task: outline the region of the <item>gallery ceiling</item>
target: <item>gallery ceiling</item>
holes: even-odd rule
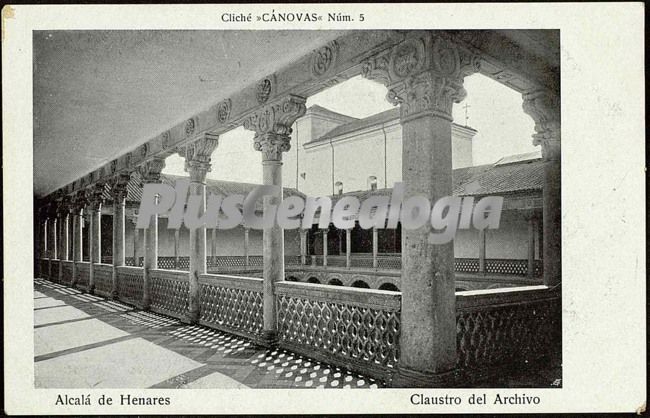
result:
[[[34,192],[37,197],[46,195],[144,142],[153,136],[312,51],[328,41],[344,35],[342,31],[56,31],[34,32],[33,45],[34,56],[33,81],[34,115]]]

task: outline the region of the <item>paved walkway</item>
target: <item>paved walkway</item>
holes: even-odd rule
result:
[[[201,326],[181,324],[178,320],[154,313],[141,311],[122,303],[83,293],[78,290],[36,278],[34,296],[34,325],[35,387],[40,388],[367,388],[383,387],[380,382],[282,350],[266,350],[242,338]]]

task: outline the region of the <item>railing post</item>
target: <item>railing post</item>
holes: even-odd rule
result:
[[[211,155],[218,145],[218,136],[207,133],[181,151],[181,156],[185,157],[185,170],[190,174],[189,196],[198,195],[200,202],[198,209],[197,217],[202,216],[206,208],[206,186],[205,181],[207,173],[211,168]],[[200,291],[199,276],[206,273],[206,226],[189,229],[190,252],[189,263],[189,309],[185,321],[191,323],[198,323],[200,316]]]
[[[561,194],[560,186],[561,180],[561,131],[559,94],[555,92],[542,90],[523,93],[523,109],[525,113],[529,114],[535,123],[533,138],[533,145],[541,145],[544,166],[543,205],[543,264],[544,284],[548,286],[554,286],[561,283]]]
[[[148,227],[144,229],[143,236],[144,257],[143,264],[143,283],[142,306],[143,310],[148,310],[151,302],[150,287],[150,270],[158,268],[158,215],[154,214],[150,220]],[[165,165],[165,160],[161,158],[154,158],[147,161],[138,167],[139,174],[142,182],[141,186],[147,183],[159,183],[161,172]],[[137,266],[138,260],[133,262]],[[155,199],[159,199],[156,195]]]
[[[180,229],[178,228],[173,230],[174,242],[174,269],[178,270],[179,268],[179,247],[180,233]]]
[[[254,143],[254,148],[262,152],[263,184],[278,187],[273,196],[264,196],[264,214],[270,210],[271,205],[279,205],[283,199],[282,176],[282,153],[290,150],[291,127],[296,119],[304,115],[306,109],[305,105],[306,99],[298,96],[290,95],[275,100],[245,119],[243,124],[244,128],[255,132]],[[262,339],[262,343],[271,347],[277,343],[277,324],[274,292],[275,282],[284,280],[284,236],[283,231],[275,221],[272,227],[263,229],[263,303],[264,324]]]
[[[404,185],[404,201],[416,196],[426,198],[432,203],[452,194],[452,152],[451,143],[452,105],[466,97],[462,82],[465,76],[478,71],[480,58],[467,49],[436,32],[409,32],[404,41],[389,50],[378,53],[363,64],[363,76],[384,82],[389,88],[388,98],[395,104],[400,104],[400,122],[402,126],[402,177]],[[391,383],[395,387],[435,387],[448,385],[454,378],[453,370],[456,364],[456,322],[453,242],[441,244],[430,242],[429,237],[434,230],[428,222],[416,229],[408,228],[403,218],[403,231],[402,276],[408,278],[408,285],[402,286],[402,302],[399,365]]]

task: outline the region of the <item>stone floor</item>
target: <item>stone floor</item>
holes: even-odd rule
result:
[[[380,382],[282,350],[266,350],[238,337],[202,326],[181,324],[178,320],[153,313],[141,311],[122,303],[83,293],[78,290],[36,278],[34,296],[34,328],[35,384],[36,388],[376,388],[384,386]]]
[[[267,350],[239,337],[202,326],[183,324],[176,319],[150,312],[145,312],[120,302],[108,300],[41,279],[35,279],[34,312],[35,387],[40,388],[382,388],[384,383],[280,349]],[[557,359],[547,364],[519,366],[466,387],[522,388],[531,387],[544,388],[561,387],[561,362]]]

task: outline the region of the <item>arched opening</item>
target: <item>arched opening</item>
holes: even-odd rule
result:
[[[460,287],[456,287],[455,290],[457,292],[467,291],[467,289]]]
[[[380,285],[379,290],[391,291],[398,292],[400,291],[399,288],[392,283],[382,283],[384,284]]]
[[[317,278],[312,276],[308,278],[307,283],[316,284],[320,284],[320,282]]]
[[[330,279],[328,283],[329,285],[338,286],[343,286],[343,283],[338,279]]]
[[[370,287],[365,281],[361,280],[358,280],[352,283],[352,287],[359,288],[364,288],[369,289]]]
[[[294,282],[298,282],[300,280],[294,276],[288,276],[286,279],[286,281]]]

